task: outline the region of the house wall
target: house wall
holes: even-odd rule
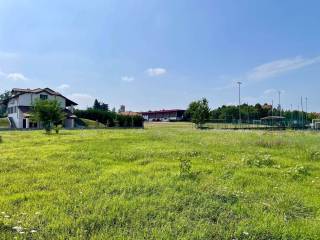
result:
[[[12,118],[17,128],[23,128],[23,122],[24,116],[22,112],[23,111],[20,111],[18,107],[21,106],[32,106],[35,100],[40,99],[40,95],[46,95],[48,96],[48,100],[57,100],[60,104],[61,108],[64,109],[66,108],[66,99],[60,96],[52,95],[44,91],[36,94],[32,93],[27,93],[19,95],[17,98],[9,100],[8,107],[16,107],[16,111],[13,113],[8,113],[8,117]],[[72,121],[68,121],[68,127],[72,127],[74,126],[74,122]],[[28,122],[27,120],[27,126],[25,127],[28,127],[29,120]],[[41,127],[41,124],[37,125]]]
[[[18,108],[18,101],[15,99],[11,99],[8,104],[8,108],[15,107],[16,109],[17,110],[13,113],[9,113],[8,111],[8,117],[10,117],[14,122],[17,128],[19,128],[21,126],[19,116],[20,118],[21,113]]]
[[[46,92],[43,92],[35,94],[33,93],[28,93],[20,95],[18,100],[19,102],[19,106],[32,106],[35,100],[40,99],[40,95],[46,95],[48,96],[48,100],[57,100],[60,104],[63,109],[66,107],[66,101],[63,97],[54,95],[51,95]]]

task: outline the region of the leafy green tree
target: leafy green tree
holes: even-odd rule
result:
[[[32,115],[32,120],[42,123],[44,128],[47,133],[50,133],[53,127],[57,127],[65,118],[65,114],[64,114],[58,101],[54,100],[42,100],[38,99],[40,100],[36,100],[33,106]]]
[[[109,105],[103,102],[100,102],[96,99],[95,99],[93,107],[93,109],[98,110],[110,111],[109,110]]]
[[[7,107],[11,93],[8,91],[3,92],[5,93],[0,94],[0,117],[3,117],[5,114],[7,110]]]
[[[196,101],[191,102],[187,110],[187,115],[190,116],[192,122],[196,124],[198,128],[201,128],[204,123],[209,119],[210,113],[210,109],[208,105],[208,102],[206,98],[203,98],[203,99]]]
[[[101,105],[99,101],[96,99],[95,99],[93,107],[93,109],[100,109]]]

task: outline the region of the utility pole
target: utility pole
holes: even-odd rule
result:
[[[239,87],[239,123],[241,123],[241,86],[242,82],[237,82],[237,83]]]
[[[279,116],[281,116],[282,115],[281,110],[281,91],[278,91],[279,103],[279,108],[278,106],[279,110]]]
[[[306,111],[305,109],[306,113],[306,124],[308,121],[308,97],[305,98],[306,104]]]
[[[301,118],[302,122],[302,126],[304,126],[304,115],[303,102],[303,98],[301,95],[301,106],[302,114]]]
[[[273,114],[274,116],[273,112],[274,108],[273,110],[274,106],[274,100],[272,98],[272,112],[271,110],[272,118],[272,128],[273,126]]]

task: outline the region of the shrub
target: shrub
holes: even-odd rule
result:
[[[180,160],[180,176],[185,177],[185,176],[189,176],[191,173],[191,162],[188,158],[187,160]]]
[[[90,108],[86,110],[77,110],[75,111],[75,115],[79,118],[85,118],[90,120],[97,121],[104,124],[110,126],[108,127],[112,127],[115,125],[116,113],[104,110]]]
[[[275,165],[275,161],[272,159],[271,155],[265,154],[267,155],[256,155],[252,158],[246,159],[247,166],[248,165],[252,167],[260,167],[258,168],[265,167],[270,167],[274,165]]]
[[[117,116],[117,120],[119,127],[143,127],[143,124],[144,120],[142,116],[138,115],[131,116],[118,114]]]
[[[2,143],[3,142],[2,137],[1,135],[0,137],[0,143]]]
[[[311,161],[320,161],[320,151],[308,151],[308,159]]]
[[[297,180],[301,179],[306,176],[309,176],[310,174],[310,173],[309,169],[303,166],[295,166],[295,167],[288,170],[288,173],[291,175],[293,179]]]

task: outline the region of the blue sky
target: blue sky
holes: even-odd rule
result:
[[[277,91],[281,90],[283,107],[290,108],[291,103],[297,109],[301,96],[309,98],[309,111],[320,111],[320,43],[319,16],[320,2],[316,0],[301,1],[289,0],[200,0],[77,0],[72,1],[58,0],[0,0],[0,91],[17,87],[49,87],[59,91],[79,103],[81,107],[92,105],[93,99],[97,98],[118,108],[122,104],[126,105],[127,109],[139,111],[144,110],[170,108],[186,108],[190,101],[203,97],[208,97],[211,107],[216,107],[222,104],[237,104],[237,80],[242,82],[242,101],[252,103],[277,101]]]

